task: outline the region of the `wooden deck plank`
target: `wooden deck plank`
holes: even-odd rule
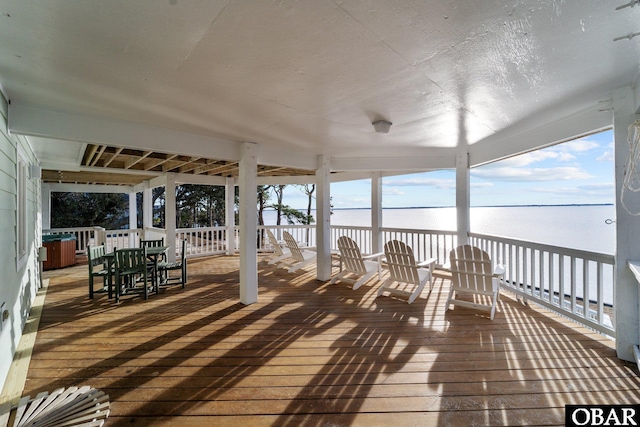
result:
[[[260,262],[259,302],[246,307],[238,302],[238,257],[223,256],[189,261],[189,282],[186,289],[172,288],[147,300],[129,298],[116,305],[101,294],[91,302],[86,295],[86,266],[76,266],[52,275],[29,370],[24,394],[88,384],[109,394],[112,404],[107,426],[134,422],[138,425],[367,425],[563,425],[565,403],[634,403],[640,400],[640,382],[634,365],[616,359],[611,340],[536,306],[525,306],[507,294],[502,296],[494,322],[483,313],[458,307],[443,311],[449,282],[440,276],[431,294],[427,289],[413,305],[392,297],[376,297],[375,280],[354,291],[347,286],[316,281],[312,266],[298,276]]]

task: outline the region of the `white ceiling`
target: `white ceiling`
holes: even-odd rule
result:
[[[187,154],[206,150],[214,158],[220,142],[252,141],[274,156],[329,154],[344,169],[351,159],[375,158],[393,164],[393,159],[452,155],[456,146],[486,147],[496,157],[554,141],[536,139],[536,135],[560,139],[574,132],[586,132],[611,122],[610,114],[598,112],[611,99],[612,90],[636,84],[640,60],[640,38],[613,40],[640,31],[640,5],[615,10],[629,0],[523,0],[519,1],[471,0],[428,1],[422,0],[281,0],[134,0],[0,0],[0,84],[13,106],[35,107],[43,111],[65,112],[73,124],[86,117],[113,130],[111,144],[155,148],[152,129],[171,130],[173,151]],[[104,132],[85,130],[80,138],[60,125],[56,131],[24,114],[16,132],[44,137],[32,140],[44,162],[63,162],[78,158],[77,151],[63,158],[65,139],[77,139],[64,149],[80,151],[83,141],[103,139]],[[118,139],[119,124],[126,122],[140,124],[138,138]],[[558,125],[557,121],[582,114],[592,129]],[[388,134],[376,134],[371,123],[379,118],[394,122]],[[547,126],[556,129],[551,133],[538,132]]]

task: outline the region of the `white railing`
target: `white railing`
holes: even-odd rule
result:
[[[611,255],[571,249],[493,236],[470,233],[470,243],[488,252],[495,263],[504,265],[506,270],[503,287],[526,300],[535,302],[597,331],[614,336],[614,317],[613,296],[615,269],[615,257]],[[381,241],[400,240],[412,247],[417,261],[436,256],[438,266],[444,265],[448,261],[449,252],[458,244],[454,231],[381,228]],[[77,239],[77,251],[84,252],[88,244],[106,244],[108,250],[115,248],[138,247],[143,230],[104,230],[98,227],[43,230],[43,234],[74,234]],[[226,253],[226,226],[176,230],[176,247],[184,238],[187,242],[187,256],[202,256]],[[282,240],[282,231],[288,231],[300,243],[307,246],[316,246],[315,226],[294,225],[258,226],[257,241],[259,251],[273,251],[263,230],[269,228],[278,240]],[[371,227],[333,226],[331,230],[331,249],[336,250],[339,236],[346,235],[356,241],[364,253],[373,253]],[[238,249],[238,227],[234,233],[234,246]]]
[[[258,226],[257,246],[259,251],[266,251],[268,252],[273,250],[266,234],[265,229],[270,229],[278,241],[284,241],[282,232],[285,231],[289,232],[297,242],[303,246],[311,247],[316,246],[316,235],[315,226],[297,225],[282,225],[278,226]]]
[[[68,234],[76,236],[76,254],[86,254],[86,249],[88,245],[102,244],[101,238],[102,238],[101,232],[105,232],[102,227],[79,227],[75,228],[66,228],[44,229],[42,231],[42,235],[53,235]]]
[[[215,255],[226,253],[227,249],[226,235],[227,233],[226,227],[221,226],[219,227],[187,228],[176,230],[176,247],[180,249],[182,240],[186,240],[186,257]]]
[[[455,248],[457,244],[457,239],[456,232],[451,231],[435,230],[401,229],[395,228],[382,228],[382,243],[392,240],[399,240],[411,247],[418,262],[433,257],[437,258],[436,265],[441,266],[447,262],[449,256],[449,252]]]
[[[146,240],[155,240],[164,239],[166,242],[166,230],[162,228],[152,227],[145,227],[143,231],[143,234],[141,238],[145,239]]]
[[[105,230],[102,232],[104,236],[100,242],[105,244],[106,251],[110,252],[116,249],[136,248],[140,246],[140,240],[143,235],[143,229],[123,229],[121,230]]]
[[[614,327],[613,310],[613,296],[615,269],[615,256],[590,252],[472,233],[470,243],[487,251],[495,262],[504,266],[506,270],[503,287],[526,300],[531,300],[556,312],[600,332],[613,336]]]
[[[333,226],[331,228],[331,235],[330,239],[331,243],[331,250],[338,250],[337,241],[341,236],[347,236],[357,243],[362,253],[370,254],[374,253],[372,237],[372,229],[369,227]]]

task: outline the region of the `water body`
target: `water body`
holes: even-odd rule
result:
[[[615,253],[615,223],[607,224],[607,220],[615,220],[615,205],[572,205],[568,206],[524,206],[502,207],[471,207],[471,231],[474,232],[581,250],[610,254]],[[456,208],[398,208],[396,209],[383,209],[383,227],[455,231],[456,227]],[[371,209],[335,209],[331,219],[332,225],[353,226],[371,226]],[[270,225],[275,224],[275,212],[265,212],[265,222]]]

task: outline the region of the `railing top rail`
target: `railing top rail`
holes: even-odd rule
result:
[[[336,229],[346,229],[361,230],[370,231],[372,227],[368,226],[358,226],[338,225],[331,225],[331,228]]]
[[[382,227],[379,229],[383,232],[402,232],[406,233],[427,234],[431,234],[452,235],[456,235],[457,233],[456,231],[444,230],[420,229],[396,228]]]
[[[71,227],[67,228],[57,228],[43,229],[42,231],[43,233],[60,232],[82,231],[92,231],[96,229],[98,227]]]
[[[521,246],[537,250],[585,259],[612,264],[616,263],[614,254],[608,254],[588,251],[551,245],[515,239],[493,235],[488,235],[476,233],[470,233],[470,237],[494,241],[506,244]]]
[[[279,225],[258,225],[258,229],[271,228],[276,228],[296,229],[315,228],[315,225],[311,225],[290,224],[283,224]]]
[[[215,231],[219,231],[226,230],[226,226],[214,226],[213,227],[209,227],[187,228],[182,228],[176,229],[177,234],[178,233],[195,232],[210,231],[209,230]]]

